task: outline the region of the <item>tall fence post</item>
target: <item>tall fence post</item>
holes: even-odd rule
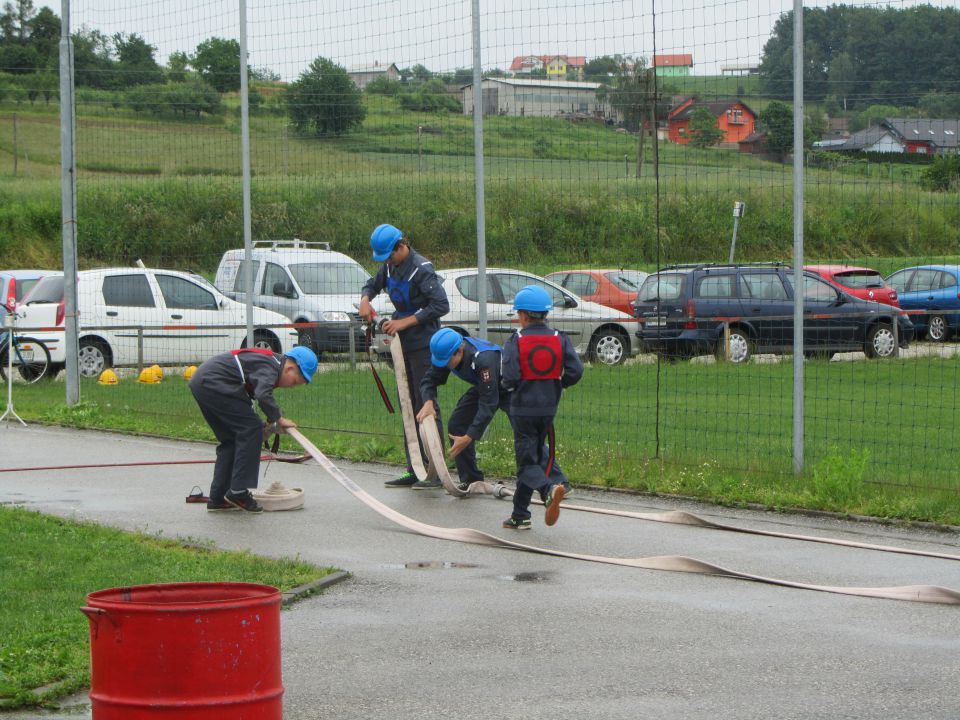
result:
[[[74,144],[75,130],[74,102],[73,49],[70,33],[70,0],[61,0],[61,37],[59,47],[60,130],[61,142],[61,203],[64,289],[65,369],[66,405],[71,406],[78,404],[80,399],[78,345],[77,282],[76,223],[76,185]]]
[[[253,288],[254,278],[252,252],[251,185],[249,127],[249,103],[246,0],[239,0],[240,83],[242,180],[243,230],[245,254],[244,271],[246,275],[245,305],[246,309],[246,338],[247,347],[252,348],[254,344],[253,315]]]
[[[479,334],[482,339],[487,339],[486,267],[485,224],[483,118],[483,96],[481,58],[480,5],[478,0],[472,0],[473,85],[473,95],[475,194],[476,216],[479,317]]]
[[[794,0],[793,53],[794,82],[793,87],[793,119],[794,123],[793,144],[793,210],[794,268],[793,283],[794,287],[793,382],[793,472],[798,475],[804,471],[804,374],[803,331],[804,306],[803,283],[804,243],[804,182],[803,151],[804,109],[803,94],[804,90],[803,75],[803,0]]]

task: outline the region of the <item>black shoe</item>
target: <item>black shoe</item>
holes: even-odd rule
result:
[[[230,504],[244,511],[252,513],[263,513],[263,508],[252,495],[249,491],[245,491],[239,494],[235,494],[231,491],[228,491],[225,496],[225,501]]]
[[[400,477],[393,480],[387,481],[384,483],[385,487],[392,488],[407,488],[412,486],[417,483],[417,479],[413,472],[408,471]]]
[[[229,503],[225,500],[213,501],[215,500],[211,500],[206,503],[207,512],[234,511],[238,510],[238,507]]]
[[[430,480],[422,480],[415,482],[412,486],[412,490],[433,490],[442,488],[442,482],[437,478]]]
[[[502,522],[502,526],[504,529],[523,530],[531,530],[531,519],[516,519],[511,516],[511,517]]]

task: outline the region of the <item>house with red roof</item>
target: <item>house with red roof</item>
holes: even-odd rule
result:
[[[548,78],[562,80],[571,77],[578,78],[582,77],[586,60],[586,56],[550,55],[526,55],[514,57],[509,69],[511,73],[518,74],[530,73],[539,70],[544,70]]]
[[[693,58],[692,54],[655,54],[653,57],[653,67],[658,77],[665,77],[688,76],[693,66]]]
[[[690,139],[689,123],[694,113],[700,107],[706,108],[717,120],[717,125],[724,133],[722,144],[735,144],[749,137],[756,129],[756,113],[740,100],[732,100],[713,102],[701,102],[695,97],[688,97],[668,112],[668,139],[676,144],[687,144]]]

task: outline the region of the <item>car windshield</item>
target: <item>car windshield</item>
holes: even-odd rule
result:
[[[852,271],[850,272],[838,273],[834,275],[834,279],[839,283],[845,286],[858,289],[871,288],[880,288],[884,286],[884,282],[882,277],[878,272],[872,271]]]
[[[47,276],[39,281],[24,298],[25,304],[42,303],[58,303],[63,299],[64,291],[64,278],[61,274],[57,276]]]
[[[639,271],[621,270],[622,271],[606,273],[606,276],[618,289],[629,292],[637,292],[648,274]]]
[[[365,270],[360,265],[345,263],[299,263],[288,266],[291,272],[304,294],[311,295],[335,295],[340,294],[359,295],[369,277]]]
[[[648,277],[643,283],[639,291],[638,302],[645,302],[663,300],[674,300],[680,298],[684,289],[685,275],[674,273],[657,273]]]

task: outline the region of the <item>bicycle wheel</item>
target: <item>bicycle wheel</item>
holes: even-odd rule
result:
[[[49,376],[50,358],[49,352],[43,343],[33,338],[23,337],[16,337],[14,345],[14,365],[23,380],[30,384],[35,383]],[[8,361],[4,358],[4,362]]]

